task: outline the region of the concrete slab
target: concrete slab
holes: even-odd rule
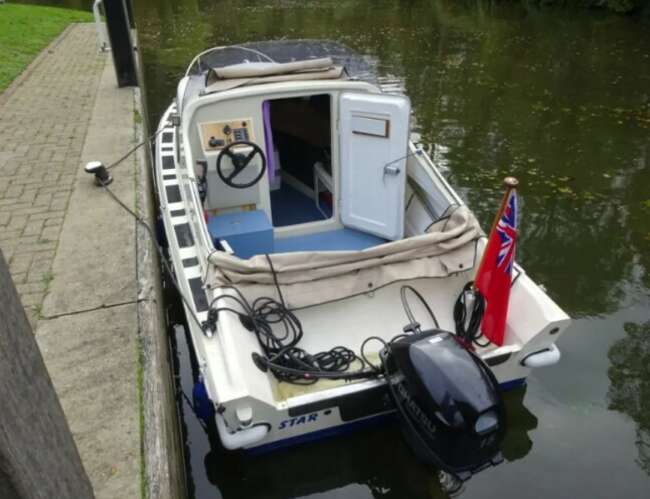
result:
[[[97,499],[135,498],[140,496],[140,447],[137,375],[138,368],[137,321],[136,305],[130,304],[40,322],[36,335],[45,362],[58,394],[85,467],[93,485]]]
[[[53,281],[43,304],[42,315],[46,318],[128,302],[137,299],[137,283],[135,277],[135,221],[101,188],[94,185],[92,178],[82,169],[87,161],[99,160],[108,165],[120,157],[135,144],[133,88],[116,89],[114,69],[111,64],[106,64],[102,74],[76,177],[76,185],[70,200],[53,267]],[[135,199],[135,158],[131,157],[111,172],[115,179],[109,188],[132,209]]]

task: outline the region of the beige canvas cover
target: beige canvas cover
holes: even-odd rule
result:
[[[371,291],[396,281],[425,277],[443,277],[472,268],[475,262],[476,242],[483,234],[478,222],[466,206],[459,206],[450,215],[431,225],[425,234],[387,243],[360,251],[301,252],[272,254],[270,257],[285,300],[290,308],[299,308],[340,299]],[[262,296],[276,297],[273,281],[273,275],[266,256],[258,255],[246,260],[219,251],[211,254],[209,260],[212,265],[208,277],[208,282],[212,287],[232,284],[238,287],[249,300]]]
[[[271,83],[287,81],[338,79],[343,76],[343,67],[334,65],[331,58],[322,58],[285,63],[246,63],[210,69],[207,76],[206,85],[206,93],[223,91],[239,87],[265,83]]]
[[[309,71],[325,71],[333,66],[333,62],[331,58],[319,58],[285,63],[264,62],[244,63],[210,69],[208,76],[208,83],[223,79],[233,79],[253,77],[260,77]]]

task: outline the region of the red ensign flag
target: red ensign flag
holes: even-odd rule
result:
[[[502,202],[501,207],[491,231],[485,251],[475,279],[475,286],[484,298],[486,302],[486,309],[481,324],[481,330],[484,336],[493,343],[499,346],[503,345],[510,292],[512,268],[514,262],[517,233],[517,197],[515,188],[518,182],[513,177],[507,177],[505,182],[508,189]]]

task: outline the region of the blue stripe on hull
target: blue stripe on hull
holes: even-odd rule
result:
[[[502,382],[499,386],[502,391],[507,391],[515,389],[525,385],[526,383],[526,378],[522,378],[520,379],[513,380],[503,383]]]
[[[335,436],[348,434],[364,427],[381,424],[393,419],[395,413],[391,412],[368,417],[364,419],[354,421],[336,426],[273,442],[246,450],[249,455],[261,455],[281,449],[305,443],[312,442]],[[502,391],[509,391],[525,385],[526,379],[522,378],[503,383],[499,385]]]

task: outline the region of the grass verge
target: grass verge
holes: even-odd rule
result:
[[[9,85],[47,45],[71,23],[76,22],[88,22],[93,20],[91,13],[67,9],[29,5],[9,4],[0,4],[0,92],[6,89]]]

